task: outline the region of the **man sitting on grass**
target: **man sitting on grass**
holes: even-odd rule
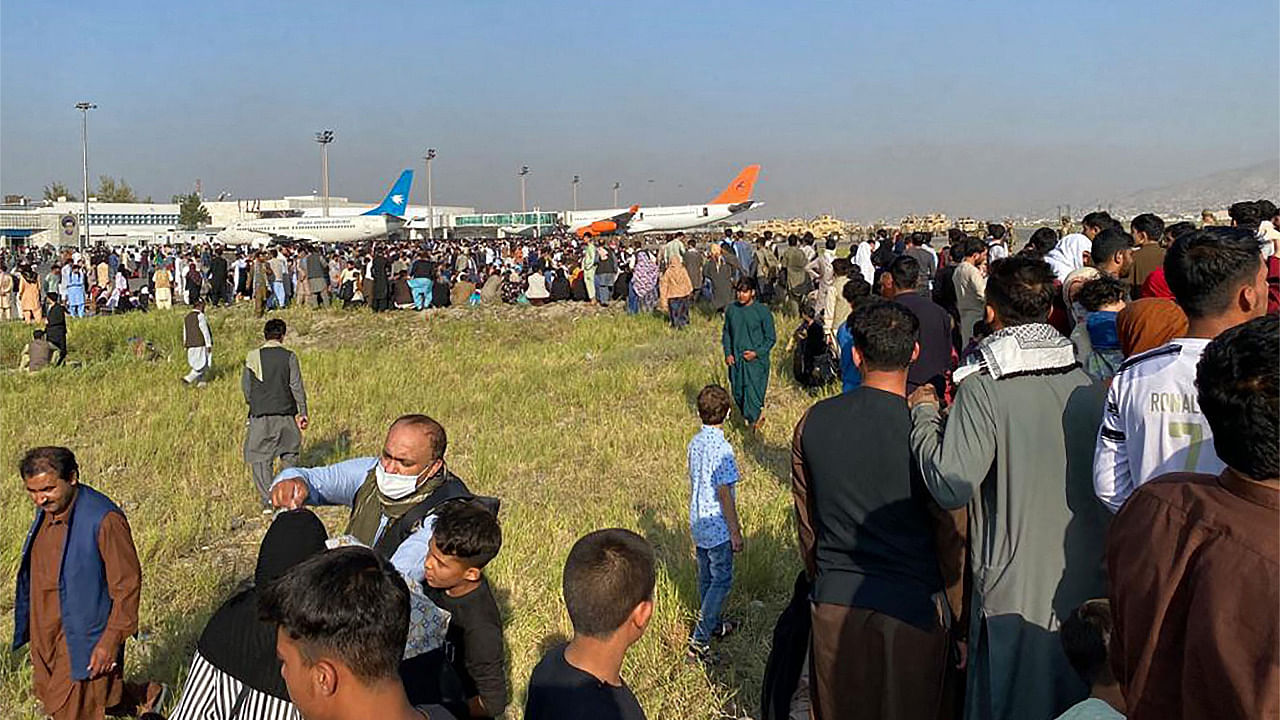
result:
[[[502,542],[501,529],[494,514],[478,503],[455,500],[442,507],[437,516],[425,564],[424,594],[436,605],[452,614],[444,646],[438,650],[407,661],[401,671],[410,697],[415,702],[440,702],[460,717],[487,718],[502,715],[508,700],[504,656],[503,628],[500,612],[483,569],[499,552]],[[422,685],[409,678],[435,678],[438,682]]]
[[[524,720],[642,720],[646,717],[635,696],[619,675],[627,649],[641,638],[652,616],[655,578],[654,553],[647,540],[626,529],[606,529],[589,533],[574,544],[566,561],[563,579],[563,596],[574,631],[573,641],[550,650],[534,669],[528,686]]]
[[[30,372],[36,372],[52,365],[57,364],[60,358],[60,351],[51,343],[47,340],[45,330],[33,330],[33,339],[24,349],[19,369],[24,369]]]

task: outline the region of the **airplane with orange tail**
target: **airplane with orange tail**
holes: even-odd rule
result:
[[[721,221],[763,206],[762,202],[750,198],[760,171],[760,165],[752,164],[743,169],[725,189],[708,203],[696,205],[643,207],[633,204],[630,208],[564,212],[565,224],[579,237],[619,234],[632,234],[658,231],[669,232],[694,228]]]

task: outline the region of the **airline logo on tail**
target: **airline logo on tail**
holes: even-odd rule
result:
[[[399,217],[404,217],[414,172],[410,169],[406,169],[401,174],[386,196],[378,206],[362,214],[365,215],[393,215]]]
[[[735,204],[745,202],[749,200],[760,171],[760,164],[754,164],[746,167],[739,174],[719,195],[712,200],[710,204]]]

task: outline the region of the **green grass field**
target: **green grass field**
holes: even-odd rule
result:
[[[787,464],[792,427],[812,399],[785,377],[790,366],[782,347],[793,322],[780,318],[764,430],[756,436],[734,416],[727,433],[744,473],[738,496],[747,548],[738,558],[728,612],[746,621],[744,630],[721,645],[723,663],[708,670],[683,663],[684,643],[697,605],[695,563],[687,525],[686,443],[699,426],[693,398],[707,382],[728,384],[719,348],[719,320],[697,315],[685,332],[671,331],[660,317],[555,307],[459,309],[435,314],[287,310],[288,345],[298,351],[311,405],[311,426],[304,438],[303,464],[322,464],[377,451],[390,420],[405,412],[426,412],[443,422],[449,434],[448,465],[476,491],[503,498],[504,548],[487,570],[503,611],[512,699],[506,717],[521,718],[526,680],[542,649],[570,633],[559,590],[562,563],[573,541],[589,530],[612,526],[632,528],[654,542],[659,560],[656,612],[648,633],[630,653],[624,673],[651,718],[758,717],[759,689],[774,619],[787,600],[799,564],[791,515]],[[243,306],[211,311],[215,373],[205,389],[185,388],[180,310],[76,320],[70,326],[71,358],[81,364],[31,375],[6,369],[0,376],[0,453],[8,480],[0,501],[0,635],[11,638],[14,577],[33,510],[15,467],[24,449],[41,444],[67,445],[77,453],[84,481],[106,492],[127,511],[144,570],[140,635],[128,645],[128,677],[152,677],[179,687],[205,620],[238,582],[250,575],[265,523],[241,451],[246,410],[238,385],[244,353],[260,341],[261,323]],[[30,666],[25,649],[0,660],[0,717],[39,717],[30,691]],[[31,328],[11,321],[0,326],[0,364],[13,369]],[[154,361],[136,359],[126,346],[129,337],[146,337],[169,357]],[[322,513],[332,530],[341,530],[345,514],[339,509]]]

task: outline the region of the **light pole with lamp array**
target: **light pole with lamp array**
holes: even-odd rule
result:
[[[434,216],[433,193],[431,164],[437,153],[436,148],[429,148],[424,156],[426,166],[428,202],[428,216],[429,227],[428,240],[434,240]]]
[[[529,166],[523,165],[518,173],[520,180],[522,213],[527,212],[526,197],[526,177],[530,172]]]
[[[329,188],[328,169],[327,150],[328,144],[332,143],[335,136],[334,131],[328,129],[315,133],[315,141],[320,144],[322,149],[322,183],[323,205],[323,217],[329,217]]]
[[[615,182],[613,185],[613,206],[616,208],[618,205],[618,194],[620,187],[620,182]]]
[[[74,106],[82,112],[82,157],[84,205],[83,222],[83,232],[81,242],[81,250],[87,248],[90,244],[90,218],[88,172],[87,155],[87,115],[89,110],[98,108],[96,104],[85,102],[79,102]]]

